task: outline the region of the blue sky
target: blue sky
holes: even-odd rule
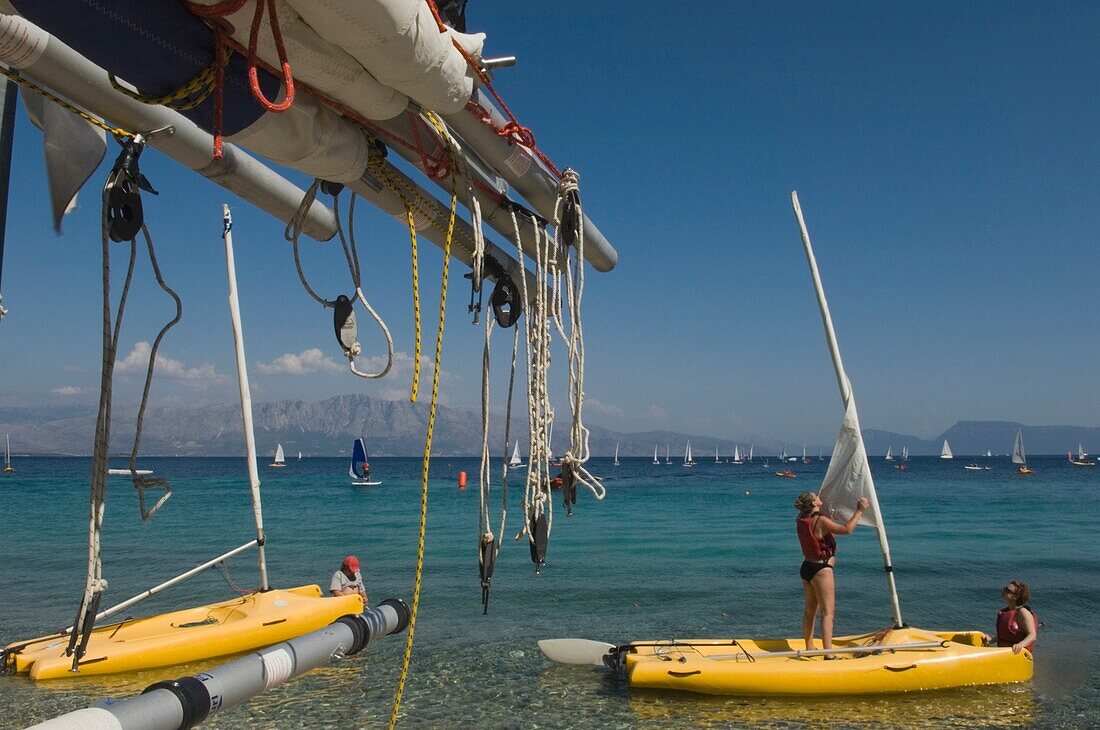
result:
[[[555,162],[579,170],[586,209],[619,251],[621,265],[609,275],[588,274],[586,295],[588,421],[619,430],[673,429],[736,438],[756,434],[798,443],[832,443],[842,414],[788,194],[798,188],[864,425],[930,437],[960,419],[1002,419],[1034,424],[1098,425],[1094,382],[1100,347],[1095,335],[1097,213],[1100,209],[1098,5],[1082,3],[514,3],[473,1],[468,10],[469,28],[487,32],[486,55],[518,55],[519,66],[497,72],[497,87]],[[407,391],[412,337],[408,244],[403,228],[364,204],[358,226],[367,295],[385,317],[405,358],[395,377],[367,384],[341,371],[329,316],[300,289],[280,224],[150,150],[143,169],[162,194],[145,202],[164,275],[184,298],[185,318],[162,346],[164,376],[153,385],[156,403],[232,402],[236,388],[219,231],[219,203],[233,203],[241,296],[255,400],[314,399],[350,392],[395,398]],[[94,402],[98,385],[99,309],[98,190],[110,161],[85,189],[60,238],[51,232],[39,136],[20,112],[2,293],[12,314],[0,326],[0,404],[19,405]],[[469,291],[458,266],[452,272],[444,362],[446,404],[475,408],[479,398],[481,334],[464,313]],[[120,359],[152,339],[172,309],[144,266],[128,312]],[[313,283],[330,295],[348,289],[338,246],[310,244],[303,255]],[[427,355],[434,339],[440,260],[439,250],[423,242],[421,279]],[[117,397],[131,402],[140,395],[140,375],[122,372]],[[369,355],[383,344],[361,318],[360,332]],[[505,338],[494,338],[496,374],[506,368]],[[557,407],[565,411],[561,355]]]

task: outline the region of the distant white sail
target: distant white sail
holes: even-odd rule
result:
[[[283,448],[281,444],[278,444],[273,463],[272,462],[271,466],[285,466],[285,456]]]
[[[615,452],[614,463],[615,467],[620,465],[619,456],[619,442],[617,442]]]
[[[888,450],[885,457],[885,460],[893,460],[892,449],[892,447],[888,447]]]
[[[735,445],[734,453],[733,457],[735,462],[742,462],[742,457],[740,453],[737,445]]]
[[[945,459],[953,459],[953,454],[948,442],[945,438],[943,445],[940,456],[940,458]]]
[[[1012,456],[1012,461],[1014,464],[1026,466],[1026,460],[1022,438],[1022,431],[1018,430],[1017,436],[1014,445]]]
[[[660,463],[658,457],[658,446],[655,444],[653,460],[653,464],[658,464]]]
[[[522,461],[520,456],[518,439],[517,438],[508,466],[512,468],[516,468],[522,466]]]

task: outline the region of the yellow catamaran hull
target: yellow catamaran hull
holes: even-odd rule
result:
[[[20,642],[9,646],[8,666],[37,680],[88,675],[110,674],[170,666],[231,655],[275,644],[326,626],[341,616],[360,613],[364,607],[360,596],[324,597],[317,584],[288,589],[272,590],[226,601],[99,627],[93,631],[77,674],[71,672],[72,657],[64,655],[70,637],[54,635],[19,647]]]
[[[861,695],[946,689],[966,686],[1023,682],[1032,678],[1033,660],[1029,651],[1013,654],[1010,648],[982,647],[979,632],[937,632],[908,628],[893,630],[876,642],[874,634],[835,638],[834,648],[867,646],[868,652],[838,653],[835,661],[819,657],[768,656],[767,652],[788,652],[806,649],[802,639],[758,640],[682,640],[629,645],[621,659],[632,687],[677,690],[720,695]],[[892,645],[937,642],[935,647],[891,650],[874,653],[875,645]]]

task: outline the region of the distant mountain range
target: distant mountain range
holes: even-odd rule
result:
[[[343,395],[317,402],[289,401],[253,404],[253,416],[259,454],[271,454],[280,442],[289,455],[334,456],[348,454],[354,437],[365,436],[372,456],[412,456],[421,454],[428,413],[427,404],[382,400],[360,395]],[[946,437],[956,455],[1010,452],[1017,429],[1022,429],[1028,455],[1063,454],[1081,443],[1100,452],[1100,428],[1073,426],[1030,426],[1009,422],[961,421],[932,439],[871,429],[863,431],[869,454],[884,454],[891,446],[897,454],[906,446],[911,455],[937,455]],[[239,406],[235,402],[216,406],[151,408],[145,418],[141,454],[149,456],[236,456],[245,453]],[[0,408],[0,434],[11,434],[14,454],[65,455],[90,455],[97,410],[92,406],[51,406],[38,408]],[[723,459],[731,455],[734,439],[666,431],[619,433],[591,424],[590,449],[595,456],[611,456],[618,442],[621,457],[652,456],[655,444],[663,461],[667,444],[673,459],[682,459],[685,443],[690,438],[696,460],[709,460],[717,447]],[[432,453],[441,456],[480,454],[480,415],[469,411],[439,407]],[[135,411],[121,408],[115,411],[111,439],[111,454],[128,454],[133,442]],[[773,456],[785,447],[793,454],[801,454],[802,445],[751,434],[738,437],[742,450],[754,443],[756,456]],[[503,416],[492,416],[490,442],[493,453],[503,453]],[[526,422],[514,417],[511,436],[526,447]],[[564,426],[555,435],[555,452],[561,454],[567,437]],[[831,452],[832,445],[806,445],[809,455]]]

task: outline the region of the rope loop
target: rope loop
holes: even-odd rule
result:
[[[251,26],[248,53],[248,75],[250,88],[255,99],[266,111],[280,113],[289,110],[294,103],[295,87],[279,24],[274,0],[256,0],[256,8]],[[276,103],[267,99],[259,87],[257,52],[259,31],[266,6],[270,14],[270,28],[280,63],[282,78],[286,91],[283,102]]]

